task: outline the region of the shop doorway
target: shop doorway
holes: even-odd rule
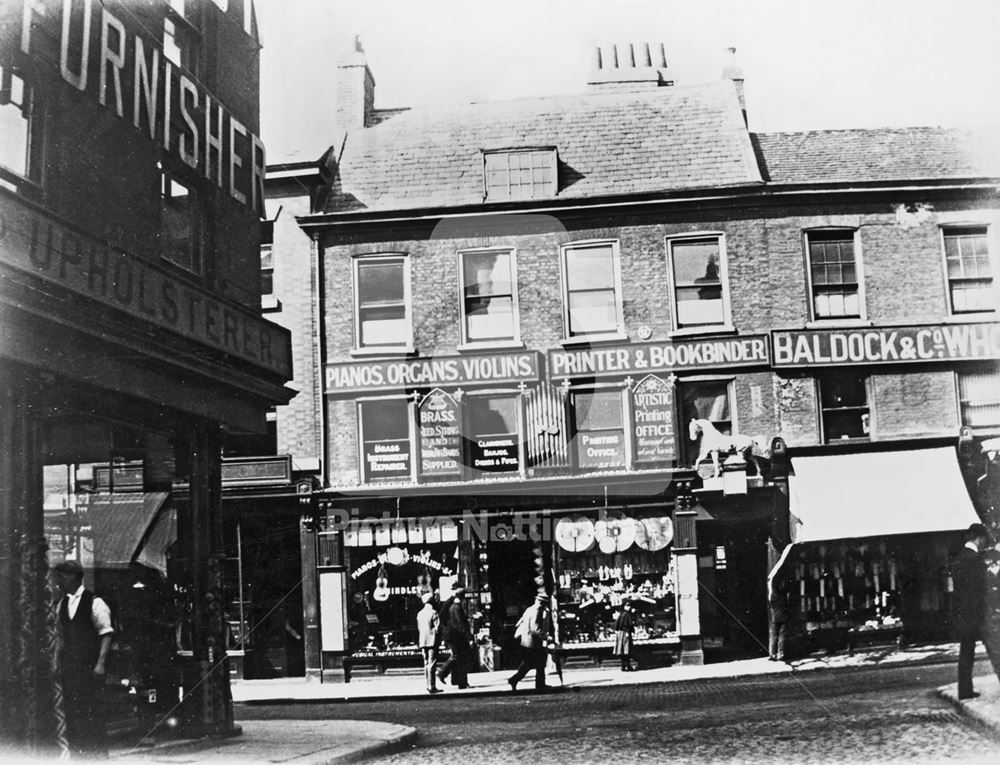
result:
[[[490,637],[501,650],[501,663],[504,668],[515,667],[519,660],[520,647],[514,636],[515,625],[525,609],[533,602],[538,590],[536,579],[540,574],[535,560],[536,546],[531,540],[515,539],[500,540],[495,538],[485,542],[487,569],[485,580],[489,583],[490,602],[488,607],[491,627]],[[546,543],[543,547],[543,558],[551,559],[550,545]]]

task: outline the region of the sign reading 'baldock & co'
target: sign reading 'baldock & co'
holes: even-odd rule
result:
[[[978,323],[974,324],[951,324],[882,328],[839,329],[804,331],[776,331],[772,333],[774,367],[802,367],[832,365],[859,365],[883,363],[929,363],[1000,358],[1000,323]]]

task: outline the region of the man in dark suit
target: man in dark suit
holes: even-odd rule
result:
[[[956,636],[960,642],[958,669],[958,695],[960,699],[978,698],[979,694],[973,690],[972,674],[976,642],[981,639],[981,631],[984,618],[984,604],[986,585],[986,566],[981,556],[982,549],[990,544],[990,536],[985,526],[979,523],[973,523],[966,532],[966,544],[953,559],[951,569],[954,591],[952,597],[951,622]]]
[[[452,684],[461,689],[469,687],[467,677],[471,656],[470,644],[472,636],[467,613],[464,606],[465,587],[457,587],[453,592],[452,598],[447,601],[447,608],[443,607],[441,619],[443,638],[450,650],[451,655],[440,668],[438,677],[442,684],[450,674]]]
[[[776,581],[771,582],[769,601],[770,622],[769,627],[769,661],[786,661],[786,646],[789,616],[786,587],[784,581]]]

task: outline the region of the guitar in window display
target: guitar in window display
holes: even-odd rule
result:
[[[388,600],[390,593],[387,571],[383,564],[379,568],[376,580],[376,584],[372,594],[375,601],[380,602],[384,602]]]

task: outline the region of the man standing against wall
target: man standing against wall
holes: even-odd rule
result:
[[[954,588],[952,599],[952,626],[960,643],[958,670],[958,695],[961,700],[980,696],[973,689],[972,675],[976,642],[980,640],[983,621],[986,583],[986,566],[980,552],[990,544],[990,536],[984,524],[973,523],[966,532],[966,543],[952,561],[951,569]]]
[[[67,737],[72,755],[81,758],[103,758],[107,756],[106,725],[103,714],[101,693],[105,680],[107,659],[114,630],[111,623],[110,610],[106,603],[83,586],[84,570],[77,561],[63,561],[54,567],[56,582],[63,595],[58,604],[59,644],[58,651],[58,670],[63,692]]]

